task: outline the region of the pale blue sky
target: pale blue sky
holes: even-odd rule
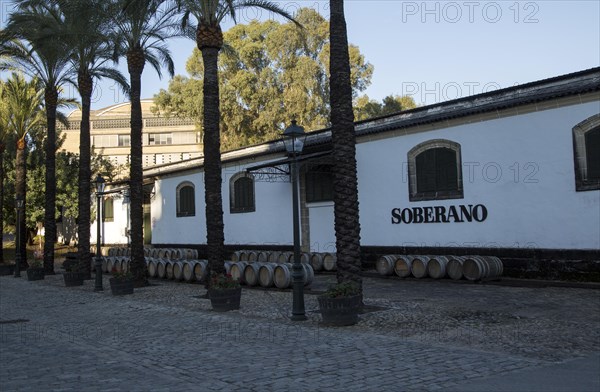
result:
[[[370,98],[379,100],[389,94],[412,95],[418,104],[430,104],[600,66],[600,1],[404,1],[350,0],[345,2],[349,42],[357,45],[375,69],[371,85],[365,92]],[[99,109],[126,100],[110,81],[103,81],[97,86],[92,105],[93,109]],[[178,40],[171,43],[177,74],[185,74],[185,63],[195,45],[192,41]],[[151,67],[144,72],[142,97],[148,98],[169,84],[167,79],[159,80]],[[291,12],[301,7],[312,7],[328,18],[328,1],[310,1],[277,2]],[[240,24],[257,17],[256,10],[238,14]],[[4,1],[2,23],[6,18],[8,3]],[[263,21],[270,16],[263,12],[259,16]],[[224,24],[224,31],[231,26],[229,22]]]

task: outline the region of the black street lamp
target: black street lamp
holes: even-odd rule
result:
[[[15,200],[16,214],[16,250],[15,263],[14,278],[21,278],[21,264],[23,256],[21,252],[22,235],[21,234],[21,218],[24,208],[24,200],[23,195],[17,195]]]
[[[94,291],[103,291],[102,270],[101,247],[101,210],[102,196],[104,195],[105,183],[104,179],[99,173],[95,180],[96,187],[97,205],[97,223],[96,221],[97,229],[96,254],[95,261],[95,284]]]
[[[292,120],[292,124],[283,132],[283,140],[286,150],[292,159],[291,166],[291,172],[293,208],[293,226],[294,248],[294,261],[292,269],[293,298],[292,321],[299,321],[306,320],[304,301],[304,284],[303,279],[304,275],[300,257],[300,224],[299,220],[298,167],[297,156],[302,153],[306,136],[304,128],[296,124],[296,120]]]

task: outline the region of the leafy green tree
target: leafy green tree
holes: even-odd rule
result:
[[[185,11],[183,18],[183,26],[187,25],[192,15],[197,21],[196,36],[196,44],[202,55],[204,69],[203,74],[203,101],[204,161],[207,240],[207,247],[209,270],[217,272],[224,272],[224,230],[221,185],[222,187],[220,145],[220,115],[218,61],[219,53],[223,46],[224,39],[220,24],[228,15],[235,21],[236,11],[249,7],[257,7],[273,12],[291,20],[291,16],[272,2],[261,0],[177,0]]]
[[[34,6],[28,1],[21,0],[16,2],[17,12],[11,14],[6,28],[3,32],[2,41],[7,43],[1,47],[6,60],[1,63],[0,68],[16,69],[21,70],[31,77],[38,77],[44,86],[44,99],[46,112],[47,134],[45,146],[45,191],[44,226],[46,238],[44,244],[44,266],[46,274],[54,274],[54,246],[56,235],[56,223],[55,219],[56,203],[56,125],[59,90],[67,81],[72,70],[69,61],[69,51],[65,41],[54,35],[47,28],[55,22],[53,14],[59,10],[51,4],[46,4]]]
[[[294,17],[305,29],[299,30],[293,22],[281,23],[273,20],[236,25],[223,34],[231,50],[222,52],[219,59],[220,101],[222,148],[228,149],[278,138],[293,116],[306,128],[312,130],[324,128],[329,125],[329,22],[315,11],[304,7]],[[202,102],[198,94],[202,85],[203,65],[201,53],[195,49],[187,64],[188,78],[177,76],[170,84],[168,91],[161,90],[155,97],[156,109],[168,115],[178,115],[202,119]],[[367,62],[356,46],[350,45],[349,50],[351,61],[351,78],[354,97],[370,84],[373,66]]]
[[[331,89],[331,115],[334,170],[334,221],[338,270],[337,275],[338,282],[353,281],[358,284],[362,293],[360,234],[356,153],[356,137],[354,125],[354,117],[352,105],[352,95],[346,25],[343,0],[330,0],[330,25],[331,47],[330,61]]]
[[[10,77],[4,84],[2,91],[2,100],[5,106],[6,124],[8,131],[12,133],[16,140],[16,158],[15,191],[16,197],[22,197],[27,208],[26,187],[26,174],[27,138],[30,133],[44,126],[45,120],[43,105],[43,89],[38,79],[33,79],[29,82],[21,75],[13,72]],[[25,214],[20,218],[21,238],[27,238],[27,234]],[[26,255],[26,241],[21,241],[21,254]]]
[[[147,285],[147,271],[144,259],[143,238],[143,175],[142,130],[143,126],[140,96],[141,92],[141,77],[146,63],[150,64],[161,77],[161,66],[165,66],[172,78],[174,74],[174,64],[169,50],[165,43],[167,39],[182,35],[177,18],[178,10],[177,5],[169,0],[122,0],[115,2],[119,9],[115,19],[114,33],[117,44],[117,53],[126,56],[131,88],[130,92],[131,110],[131,147],[130,180],[129,184],[131,205],[130,209],[131,229],[131,269],[137,286]]]
[[[0,220],[2,223],[3,235],[4,233],[4,206],[3,202],[4,198],[4,187],[5,175],[4,154],[6,149],[6,145],[9,139],[8,120],[8,116],[7,107],[3,99],[0,102]],[[3,241],[0,241],[2,243],[0,247],[0,264],[4,262]],[[3,97],[4,84],[1,80],[0,83],[0,97]]]
[[[354,108],[355,118],[356,121],[365,120],[371,118],[389,115],[405,110],[416,108],[417,106],[412,97],[408,96],[403,96],[391,95],[387,96],[380,102],[374,100],[370,100],[368,96],[364,95],[355,100]]]

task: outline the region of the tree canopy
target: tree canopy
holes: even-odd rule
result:
[[[222,145],[225,149],[257,143],[278,137],[293,118],[310,131],[329,126],[329,22],[312,9],[305,8],[298,11],[296,19],[304,28],[299,30],[293,22],[281,23],[273,20],[236,25],[224,33],[224,40],[230,50],[224,50],[219,61]],[[155,111],[167,115],[189,116],[202,121],[202,75],[203,65],[200,51],[195,49],[187,64],[188,77],[177,76],[171,81],[168,91],[162,90],[155,96]],[[369,86],[374,67],[365,60],[358,47],[350,45],[351,80],[354,97]]]

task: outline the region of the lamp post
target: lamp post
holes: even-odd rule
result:
[[[298,166],[297,157],[302,151],[306,135],[303,127],[297,125],[296,120],[292,120],[292,124],[283,132],[283,140],[286,150],[292,159],[291,166],[291,171],[293,210],[293,226],[294,248],[294,261],[292,269],[293,301],[292,315],[291,320],[296,321],[306,320],[304,301],[304,285],[303,278],[304,274],[300,259],[300,233],[299,210],[298,179]]]
[[[22,195],[17,195],[15,200],[16,214],[16,250],[15,263],[14,278],[21,278],[21,263],[22,259],[21,246],[22,241],[21,228],[21,218],[24,207],[24,199]]]
[[[104,179],[99,173],[95,180],[96,187],[97,205],[97,237],[96,246],[95,269],[95,284],[94,291],[103,291],[102,272],[101,247],[101,207],[102,197],[104,193],[105,183]]]

